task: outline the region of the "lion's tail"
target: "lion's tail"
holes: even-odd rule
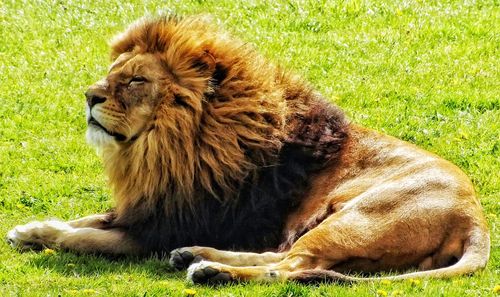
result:
[[[329,270],[314,269],[298,271],[291,273],[288,277],[288,279],[303,283],[330,282],[345,282],[349,283],[366,281],[387,280],[395,280],[393,281],[408,279],[433,277],[434,278],[449,278],[454,276],[472,273],[480,269],[485,267],[489,258],[490,248],[490,240],[488,232],[477,226],[473,228],[469,234],[469,237],[464,246],[464,253],[458,262],[450,266],[433,270],[414,272],[395,276],[381,277],[370,277],[366,278],[350,276]]]

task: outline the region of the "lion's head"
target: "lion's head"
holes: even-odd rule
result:
[[[159,58],[153,54],[146,53],[140,54],[124,53],[113,63],[107,77],[92,85],[86,93],[87,103],[86,107],[88,127],[87,133],[88,141],[99,148],[103,148],[131,142],[149,127],[158,106],[165,101],[175,101],[175,96],[170,89],[172,84],[160,64]]]
[[[113,41],[111,55],[113,62],[106,77],[91,86],[86,93],[87,103],[88,141],[101,151],[107,172],[115,192],[118,210],[144,200],[166,194],[173,197],[183,196],[176,203],[190,203],[199,189],[209,192],[219,199],[223,199],[258,166],[270,163],[282,146],[286,109],[282,88],[277,87],[280,75],[273,66],[267,64],[243,43],[230,38],[213,25],[198,17],[181,19],[167,17],[157,20],[140,20]]]

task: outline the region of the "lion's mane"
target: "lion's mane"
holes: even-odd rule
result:
[[[124,229],[150,251],[168,251],[179,246],[202,245],[224,248],[259,250],[277,247],[282,239],[282,229],[288,213],[297,206],[307,190],[310,178],[316,171],[338,159],[346,138],[348,125],[341,111],[325,101],[301,80],[270,64],[245,44],[220,31],[217,25],[203,17],[185,18],[166,17],[153,20],[141,20],[117,37],[112,44],[112,59],[125,52],[158,54],[163,65],[172,75],[178,87],[184,109],[171,110],[167,105],[159,105],[152,127],[132,142],[117,149],[103,151],[104,162],[116,202],[113,225]]]

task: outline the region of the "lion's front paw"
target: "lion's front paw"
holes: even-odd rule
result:
[[[44,246],[51,247],[56,246],[62,235],[68,232],[71,232],[73,228],[63,222],[52,220],[42,222],[36,221],[23,225],[18,225],[7,233],[7,241],[13,248],[17,248],[22,250],[33,249],[39,249]]]
[[[201,261],[201,262],[190,265],[188,269],[187,277],[188,281],[198,284],[223,284],[228,283],[234,281],[230,273],[222,270],[220,264],[212,262],[206,261]]]
[[[193,248],[186,247],[184,248],[180,248],[173,250],[170,254],[169,260],[169,264],[173,267],[178,270],[183,270],[189,267],[190,264],[199,262],[204,259],[199,255],[197,255]]]

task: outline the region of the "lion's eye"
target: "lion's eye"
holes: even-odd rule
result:
[[[129,82],[129,85],[136,84],[141,84],[147,81],[146,80],[144,77],[140,76],[133,76]]]

